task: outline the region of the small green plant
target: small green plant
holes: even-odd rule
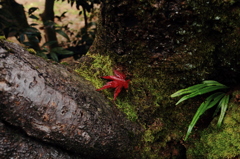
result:
[[[207,97],[206,99],[200,106],[194,116],[188,128],[186,136],[184,140],[188,140],[187,139],[196,123],[201,115],[207,110],[218,104],[214,114],[215,116],[221,108],[220,116],[217,123],[217,126],[220,127],[227,109],[229,101],[229,95],[223,92],[216,92]],[[177,97],[183,95],[185,95],[175,104],[177,105],[182,102],[188,99],[195,97],[195,96],[204,94],[218,90],[221,90],[229,88],[228,87],[216,81],[212,80],[206,80],[201,84],[197,84],[184,89],[182,89],[178,91],[171,95],[171,97]]]

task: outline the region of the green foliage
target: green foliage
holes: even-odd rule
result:
[[[70,41],[70,39],[66,33],[60,28],[59,29],[57,28],[56,27],[55,32],[59,34],[65,38],[69,41]]]
[[[187,95],[186,95],[179,100],[176,104],[177,105],[182,102],[188,99],[196,96],[199,95],[205,94],[216,90],[228,88],[228,87],[222,84],[212,80],[207,80],[209,81],[205,81],[201,84],[199,84],[186,88],[187,89],[182,89],[178,91],[171,95],[171,97],[175,97],[180,96],[185,94],[189,94]]]
[[[73,55],[73,52],[71,51],[65,50],[64,48],[60,47],[56,47],[52,49],[49,54],[50,54],[50,56],[54,61],[58,62],[59,60],[57,55]]]
[[[81,54],[85,54],[88,50],[92,43],[95,37],[95,31],[89,30],[84,27],[81,29],[80,28],[80,32],[76,35],[74,39],[70,39],[69,35],[68,34],[72,35],[74,34],[67,25],[69,24],[64,25],[60,25],[54,22],[50,21],[49,22],[45,22],[45,23],[47,27],[51,27],[54,26],[55,30],[55,32],[63,37],[67,40],[67,45],[71,45],[76,47],[81,46],[80,49]],[[42,47],[41,53],[48,53],[46,54],[50,55],[45,57],[50,58],[57,62],[59,61],[59,56],[64,57],[70,55],[74,55],[75,50],[69,51],[61,49],[58,46],[57,48],[52,50],[48,50],[45,46],[49,46],[54,44],[57,42],[55,41],[49,41],[45,43],[44,43]],[[68,12],[64,12],[59,16],[54,16],[57,17],[60,21],[66,16],[64,15]],[[75,40],[75,38],[77,39],[81,39],[79,40]],[[89,35],[93,35],[94,36],[89,36]],[[40,54],[44,56],[46,55]],[[89,27],[91,27],[90,24]],[[81,30],[83,30],[84,28],[84,31]]]
[[[73,52],[65,49],[61,47],[56,47],[50,50],[45,46],[49,46],[56,43],[56,41],[49,41],[45,43],[41,46],[41,50],[39,51],[37,51],[37,55],[42,57],[45,58],[50,58],[55,61],[58,62],[59,62],[59,60],[58,56],[61,55],[73,55]]]
[[[214,93],[208,97],[206,99],[199,107],[192,120],[188,128],[186,136],[184,140],[188,140],[187,139],[196,123],[202,114],[204,114],[205,111],[211,108],[217,104],[218,103],[219,103],[216,109],[215,114],[219,111],[220,107],[221,109],[221,111],[220,116],[218,121],[217,126],[220,127],[224,117],[229,101],[229,95],[227,95],[223,92],[216,92]],[[183,89],[180,90],[171,95],[171,97],[175,97],[179,96],[184,95],[176,104],[177,105],[182,102],[188,99],[195,97],[195,96],[204,94],[218,90],[224,89],[228,88],[228,87],[216,81],[211,80],[207,80],[200,84],[199,84]]]
[[[36,11],[36,10],[40,8],[37,7],[31,7],[30,9],[29,7],[28,14],[31,15],[32,15],[32,13]]]
[[[26,46],[36,49],[38,55],[47,58],[53,59],[54,61],[58,61],[62,58],[72,56],[75,58],[79,58],[83,55],[87,53],[88,50],[92,44],[95,37],[95,32],[96,24],[92,22],[94,17],[96,17],[95,12],[95,8],[94,4],[99,4],[99,1],[93,0],[80,1],[78,0],[70,0],[72,1],[67,1],[68,3],[75,4],[77,9],[76,12],[82,7],[84,14],[84,18],[80,18],[85,21],[85,27],[80,27],[76,29],[71,28],[68,26],[73,26],[71,21],[66,21],[66,15],[67,11],[63,11],[54,17],[59,20],[55,21],[47,21],[43,22],[45,27],[54,28],[56,33],[61,37],[57,37],[61,44],[64,48],[68,48],[71,52],[58,48],[50,51],[47,46],[50,46],[57,43],[57,41],[47,41],[41,46],[41,50],[35,45],[41,42],[42,38],[41,30],[38,29],[38,26],[43,24],[39,15],[36,11],[40,11],[41,8],[35,7],[26,7],[28,8],[26,13],[28,18],[32,21],[28,28],[19,27],[14,18],[10,12],[2,12],[5,11],[0,9],[1,16],[2,14],[5,19],[11,19],[11,24],[10,22],[1,20],[0,25],[0,33],[3,29],[6,39],[9,35],[13,36],[14,35],[18,41]],[[57,4],[60,5],[66,5],[64,4]],[[85,14],[87,12],[89,14]],[[80,14],[77,16],[81,16]],[[66,39],[66,41],[62,40]]]

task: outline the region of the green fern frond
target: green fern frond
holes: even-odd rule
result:
[[[192,131],[193,128],[202,114],[207,110],[211,108],[217,104],[218,103],[219,103],[217,108],[216,109],[215,113],[217,113],[221,107],[221,111],[220,116],[217,125],[219,128],[223,120],[229,101],[229,95],[225,95],[225,93],[221,92],[216,92],[214,93],[208,97],[206,99],[200,106],[194,116],[190,124],[189,124],[186,136],[184,140],[188,140],[187,139]],[[206,80],[201,84],[197,84],[184,89],[182,89],[172,94],[171,97],[177,97],[183,95],[185,95],[175,104],[177,105],[182,102],[193,97],[211,92],[228,88],[228,87],[216,81],[212,80]]]

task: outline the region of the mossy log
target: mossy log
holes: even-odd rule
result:
[[[0,40],[0,119],[7,123],[23,130],[27,135],[57,146],[71,152],[94,158],[122,158],[130,152],[133,141],[130,135],[134,135],[139,127],[126,119],[116,108],[116,107],[107,100],[88,82],[74,73],[69,71],[61,65],[52,63],[29,53],[19,45]],[[6,141],[1,140],[3,147],[8,145],[3,143]],[[3,157],[8,158],[8,156]]]

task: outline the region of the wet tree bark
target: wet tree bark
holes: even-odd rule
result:
[[[48,158],[69,159],[73,158],[80,159],[84,159],[76,155],[64,152],[64,150],[48,144],[32,138],[30,138],[23,132],[17,128],[12,126],[10,126],[6,123],[0,122],[0,157],[3,158],[17,158],[15,157],[22,158],[33,158],[37,159],[44,158]]]
[[[82,78],[72,72],[70,72],[61,65],[53,64],[33,55],[30,54],[17,44],[11,43],[4,41],[0,41],[0,119],[10,125],[21,128],[24,133],[28,136],[36,138],[42,141],[56,145],[72,153],[75,153],[94,158],[123,158],[131,151],[132,143],[134,143],[129,134],[135,135],[139,127],[129,121],[111,104],[99,93],[95,91],[94,87]],[[5,142],[7,141],[1,139],[1,154],[6,158],[9,153],[6,152],[9,146],[16,151],[20,146],[13,147]],[[23,144],[28,141],[20,139],[16,141],[9,138],[7,142],[15,142]],[[1,133],[6,134],[5,128],[2,128]],[[2,123],[0,127],[6,127]],[[30,144],[36,145],[36,142]],[[38,148],[37,151],[43,151]],[[26,151],[28,146],[26,145]]]

